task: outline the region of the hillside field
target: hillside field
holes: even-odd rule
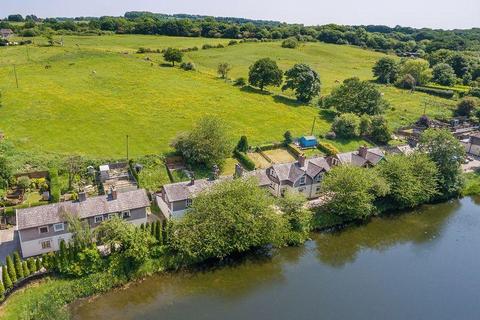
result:
[[[322,95],[328,94],[332,88],[344,79],[353,76],[372,80],[371,67],[382,54],[353,47],[318,43],[307,43],[296,49],[283,49],[279,42],[243,43],[221,49],[201,50],[187,53],[183,60],[195,62],[198,71],[189,72],[163,65],[162,54],[135,54],[138,48],[162,49],[169,47],[183,48],[229,42],[225,39],[183,38],[135,35],[114,35],[110,36],[63,36],[64,46],[47,47],[45,39],[35,38],[35,45],[0,48],[0,90],[2,94],[2,106],[0,110],[0,129],[19,150],[68,154],[74,153],[100,158],[125,157],[125,135],[130,136],[130,156],[136,156],[170,151],[169,143],[177,133],[189,129],[203,114],[223,119],[230,129],[232,144],[242,135],[246,135],[252,145],[282,140],[283,132],[290,129],[294,135],[310,134],[313,118],[318,116],[315,134],[323,134],[329,131],[331,119],[330,112],[319,113],[318,107],[297,104],[292,98],[292,92],[283,93],[278,89],[271,89],[271,94],[261,94],[254,90],[242,89],[216,77],[216,68],[219,62],[227,62],[232,65],[231,78],[247,77],[249,66],[257,59],[267,57],[275,59],[283,71],[299,62],[309,64],[319,72],[322,82]],[[381,90],[392,106],[386,115],[393,127],[408,124],[422,114],[425,104],[428,115],[448,114],[452,101],[382,86]],[[352,150],[364,141],[335,143],[341,150]],[[13,65],[15,64],[19,85],[17,90]]]

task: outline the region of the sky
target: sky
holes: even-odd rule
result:
[[[272,20],[293,23],[302,23],[308,25],[319,25],[331,23],[354,25],[374,24],[378,25],[441,28],[446,29],[480,27],[480,0],[328,0],[153,0],[0,0],[0,18],[14,13],[27,14],[35,14],[40,17],[68,17],[83,16],[122,15],[127,11],[149,11],[159,13],[184,13],[217,16],[242,17],[246,18]]]

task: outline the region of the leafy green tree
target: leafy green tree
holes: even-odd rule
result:
[[[402,79],[405,75],[410,74],[414,78],[417,85],[423,85],[427,84],[430,80],[432,75],[429,65],[428,61],[421,59],[405,59],[401,61],[400,66],[399,78]]]
[[[282,82],[283,72],[279,68],[276,62],[269,58],[264,58],[257,61],[250,67],[249,72],[249,77],[248,81],[252,86],[259,87],[261,91],[267,86],[271,85],[274,86],[280,86]]]
[[[408,74],[404,74],[396,83],[396,86],[401,88],[406,89],[414,90],[416,86],[417,83],[415,79],[412,75]]]
[[[75,246],[82,248],[90,247],[93,243],[93,234],[87,220],[82,220],[75,214],[65,211],[63,211],[60,213],[62,217],[66,222],[68,226],[68,231],[73,234],[71,240]]]
[[[155,222],[152,222],[150,225],[150,234],[153,238],[155,235]]]
[[[96,228],[94,231],[97,237],[98,242],[107,246],[110,250],[113,257],[118,263],[114,264],[118,269],[126,274],[133,272],[144,262],[148,259],[150,248],[155,242],[155,238],[122,219],[116,217],[106,221]]]
[[[390,188],[389,192],[386,196],[387,203],[397,209],[411,208],[430,201],[438,194],[438,180],[438,171],[436,165],[426,154],[415,153],[409,156],[399,155],[393,155],[389,157],[377,167],[381,176],[386,180]]]
[[[384,196],[388,191],[388,186],[385,180],[377,174],[375,170],[346,165],[334,167],[325,177],[323,183],[323,192],[329,199],[323,207],[326,213],[338,216],[348,220],[363,220],[369,217],[375,213],[374,201],[380,196]]]
[[[360,118],[356,115],[352,113],[344,113],[334,119],[332,126],[332,130],[338,137],[345,138],[351,138],[356,137],[360,135]]]
[[[371,132],[372,120],[371,116],[367,115],[362,115],[360,118],[360,122],[359,127],[360,135],[364,136],[368,136],[370,133]]]
[[[14,263],[11,257],[12,256],[7,256],[6,259],[6,264],[8,272],[10,278],[13,283],[17,282],[17,275]]]
[[[375,85],[367,81],[360,81],[359,78],[354,77],[343,81],[343,84],[338,87],[334,88],[331,94],[325,98],[324,105],[329,108],[334,107],[338,112],[345,113],[354,113],[358,115],[368,114],[369,115],[374,115],[383,113],[389,104],[383,99],[382,95]]]
[[[449,56],[447,61],[445,62],[448,63],[454,70],[454,71],[458,78],[463,78],[465,74],[470,72],[471,66],[470,58],[465,55],[464,53],[459,52],[455,52],[450,56]]]
[[[217,71],[218,75],[223,79],[228,79],[228,75],[232,68],[228,63],[220,63],[218,66]]]
[[[41,270],[43,267],[41,258],[37,258],[35,261],[36,265],[36,271],[41,271]]]
[[[161,222],[160,221],[156,221],[155,224],[155,238],[157,241],[157,242],[161,244],[162,242]]]
[[[450,131],[445,129],[427,129],[421,136],[419,142],[420,150],[426,153],[435,163],[439,172],[439,189],[443,198],[447,198],[458,194],[463,186],[464,182],[461,169],[461,164],[463,163],[465,156],[465,149],[461,144],[458,139],[454,137]]]
[[[35,261],[31,256],[28,260],[27,258],[27,265],[29,270],[32,274],[38,271],[36,267],[36,265]]]
[[[312,226],[312,220],[313,216],[311,211],[305,208],[306,199],[302,194],[293,191],[287,190],[282,198],[278,199],[278,206],[283,213],[282,217],[287,221],[288,230],[285,241],[289,245],[301,245],[308,239]]]
[[[318,73],[307,65],[305,64],[296,64],[285,73],[286,78],[286,82],[282,88],[282,92],[283,91],[290,89],[295,91],[295,94],[298,100],[307,103],[311,101],[314,97],[319,95],[321,83]]]
[[[289,144],[292,143],[293,139],[291,132],[287,130],[284,134],[283,136],[284,138],[285,143]]]
[[[284,48],[288,48],[293,49],[297,48],[299,44],[298,40],[294,37],[291,37],[284,40],[281,45]]]
[[[3,282],[0,281],[0,300],[3,300],[4,299],[5,291],[5,287],[3,283]]]
[[[13,258],[15,269],[17,280],[20,280],[25,277],[23,273],[22,262],[19,254],[16,250],[13,254]]]
[[[212,258],[221,259],[235,253],[239,253],[270,244],[281,244],[284,237],[286,227],[282,219],[272,208],[272,200],[265,190],[261,189],[255,179],[236,179],[217,184],[207,191],[199,195],[183,219],[173,224],[170,242],[171,247],[185,263],[193,263]]]
[[[9,164],[7,160],[4,156],[0,156],[0,189],[2,188],[6,188],[12,176],[12,172]]]
[[[186,162],[192,165],[202,165],[208,167],[212,167],[215,165],[222,166],[226,158],[230,155],[232,148],[230,142],[230,138],[225,126],[218,118],[210,117],[203,117],[190,132],[178,135],[171,145],[183,156]]]
[[[391,131],[388,126],[387,120],[382,116],[373,116],[371,122],[371,127],[369,135],[374,141],[381,144],[385,144],[392,139],[391,138]]]
[[[183,59],[183,54],[179,49],[173,48],[167,48],[164,53],[163,56],[165,60],[165,61],[173,63],[172,64],[172,66],[175,66],[175,62],[181,63]]]
[[[433,74],[432,81],[433,81],[438,84],[446,86],[451,86],[455,84],[456,80],[456,76],[454,71],[452,67],[449,65],[445,63],[441,63],[434,66],[432,74]]]
[[[457,104],[456,113],[457,115],[470,117],[474,112],[477,108],[478,104],[478,99],[471,97],[465,97]]]
[[[399,66],[396,60],[390,57],[381,57],[376,63],[373,68],[373,73],[376,78],[378,82],[387,84],[394,83],[397,79],[399,71]]]
[[[10,276],[10,272],[8,272],[7,268],[4,264],[2,267],[2,281],[4,285],[7,290],[13,288],[13,283]]]
[[[244,153],[248,151],[249,147],[248,141],[246,136],[242,136],[239,141],[236,147],[237,150]]]

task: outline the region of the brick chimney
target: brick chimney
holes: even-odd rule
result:
[[[111,200],[117,200],[118,192],[117,194],[117,189],[115,187],[111,187],[111,193],[110,191],[111,196]]]
[[[304,154],[302,154],[298,156],[298,162],[300,167],[304,167],[305,166],[306,158]]]
[[[360,157],[364,158],[365,159],[367,155],[368,149],[368,147],[366,146],[361,146],[358,151]]]
[[[81,190],[78,194],[78,201],[80,202],[82,202],[86,201],[87,197],[87,196],[86,192],[82,190],[82,192]]]
[[[190,185],[194,185],[195,183],[195,177],[193,171],[190,176]]]

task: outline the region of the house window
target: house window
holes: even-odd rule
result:
[[[54,224],[53,227],[55,232],[59,232],[64,230],[64,223],[56,223],[58,224]]]
[[[276,177],[275,171],[272,169],[270,170],[270,174],[274,177]]]
[[[300,181],[300,185],[305,185],[306,183],[306,179],[304,175],[303,177],[301,177]]]
[[[42,226],[44,227],[39,227],[39,232],[40,234],[44,234],[49,232],[49,230],[48,226]]]
[[[270,183],[270,187],[271,189],[275,189],[275,185],[272,181],[272,183]]]
[[[316,191],[314,192],[319,193],[320,193],[321,189],[322,188],[318,186],[317,188],[316,186]]]
[[[318,175],[317,175],[315,180],[316,182],[320,182],[322,179],[322,175],[320,174]]]
[[[45,240],[47,241],[42,241],[41,244],[41,246],[43,250],[48,249],[52,248],[51,247],[51,240]]]
[[[191,206],[192,204],[192,199],[187,199],[186,202],[186,206],[187,208]]]
[[[130,211],[128,210],[122,212],[122,217],[125,219],[130,217],[131,215]]]
[[[103,222],[103,215],[99,215],[101,216],[96,216],[94,217],[94,221],[95,223],[99,223]]]
[[[299,188],[298,191],[301,192],[305,192],[306,189],[303,187],[301,188]]]

